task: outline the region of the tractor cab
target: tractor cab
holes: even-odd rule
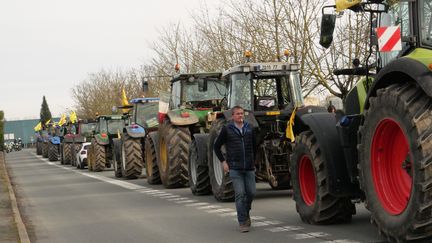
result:
[[[240,105],[245,109],[251,111],[258,116],[269,114],[290,114],[295,107],[303,106],[303,98],[301,90],[299,69],[300,67],[298,63],[271,62],[269,63],[248,63],[236,66],[229,69],[223,73],[223,77],[227,79],[229,84],[228,107],[232,107],[236,105]]]
[[[226,96],[226,89],[225,82],[219,78],[222,73],[196,73],[194,74],[181,74],[177,75],[171,80],[172,94],[171,103],[170,105],[172,109],[183,107],[190,109],[209,109],[215,107],[220,107],[222,99]]]

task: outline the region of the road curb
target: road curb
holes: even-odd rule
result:
[[[15,222],[18,230],[19,238],[20,242],[23,243],[30,243],[30,241],[25,224],[24,224],[19,211],[18,205],[14,191],[12,187],[11,183],[6,167],[5,156],[3,151],[0,151],[0,163],[3,168],[8,189],[13,213]]]

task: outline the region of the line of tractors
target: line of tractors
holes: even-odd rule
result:
[[[41,138],[51,136],[49,142],[38,143],[37,152],[52,161],[60,158],[61,163],[74,165],[74,154],[83,141],[91,141],[88,157],[88,170],[101,171],[113,165],[115,176],[130,179],[140,178],[145,167],[145,178],[149,184],[162,184],[167,188],[189,187],[194,195],[213,195],[218,201],[231,201],[235,197],[230,177],[224,174],[220,163],[213,151],[213,143],[223,125],[231,120],[230,108],[238,104],[245,108],[245,120],[252,125],[257,136],[258,147],[255,160],[257,181],[266,181],[273,189],[292,189],[297,211],[304,222],[312,224],[331,224],[350,221],[356,210],[354,203],[362,201],[371,213],[371,221],[389,242],[401,242],[422,240],[431,242],[432,236],[432,40],[432,0],[366,0],[336,0],[336,4],[323,8],[320,44],[327,48],[333,39],[337,11],[353,11],[369,15],[370,29],[369,52],[362,65],[356,60],[353,68],[335,69],[334,75],[357,75],[361,77],[357,85],[350,91],[345,100],[345,115],[337,118],[323,107],[304,105],[301,85],[300,64],[291,62],[245,63],[228,69],[223,72],[177,74],[172,77],[170,93],[160,93],[160,98],[139,98],[131,100],[130,105],[120,108],[129,110],[128,115],[99,115],[94,123],[81,121],[73,125],[78,129],[52,127],[41,132]],[[395,52],[379,52],[375,28],[400,25],[402,50]],[[145,89],[152,88],[143,83]]]

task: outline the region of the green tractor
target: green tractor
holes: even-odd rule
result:
[[[189,164],[189,169],[192,165],[192,174],[188,173],[189,150],[196,150],[197,142],[196,138],[201,134],[207,133],[210,126],[208,118],[212,112],[219,110],[223,107],[224,99],[226,95],[226,83],[221,78],[221,73],[196,73],[192,74],[179,74],[173,77],[171,81],[171,94],[168,102],[162,98],[159,104],[160,114],[159,118],[160,126],[158,132],[158,145],[159,155],[157,167],[163,185],[167,188],[172,188],[188,186],[190,182],[193,193],[196,182],[197,175],[194,168],[202,165],[194,164]],[[146,168],[153,167],[153,173],[156,168],[149,160],[146,160]],[[209,190],[204,188],[202,190]]]
[[[76,123],[68,123],[66,126],[67,132],[64,136],[63,142],[61,146],[61,164],[71,164],[71,166],[77,166],[76,159],[76,154],[82,146],[82,143],[89,142],[91,141],[96,124],[90,120],[83,120],[79,119]]]
[[[141,175],[144,162],[143,155],[150,152],[149,156],[156,154],[154,146],[146,148],[146,144],[149,137],[149,133],[158,129],[158,122],[157,118],[158,112],[158,98],[137,98],[130,101],[132,105],[127,107],[119,107],[132,109],[130,120],[130,124],[124,127],[120,134],[120,137],[113,139],[114,157],[113,159],[114,171],[116,177],[123,177],[127,179],[136,179]],[[157,183],[157,178],[150,178],[152,183]],[[152,170],[147,170],[147,173],[153,174]]]
[[[371,222],[377,226],[379,232],[390,242],[432,242],[432,236],[432,169],[431,150],[432,136],[432,0],[389,0],[345,1],[337,0],[336,5],[324,7],[323,11],[336,8],[340,11],[349,9],[356,12],[370,14],[370,50],[361,67],[356,60],[354,68],[334,70],[334,75],[359,75],[364,76],[345,98],[345,114],[335,127],[327,128],[320,127],[319,121],[307,131],[302,132],[297,139],[291,160],[292,182],[297,211],[304,222],[315,224],[327,224],[350,220],[349,215],[354,201],[364,201],[366,207],[371,213]],[[323,15],[320,42],[324,47],[330,46],[335,25],[336,15],[327,13]]]
[[[118,138],[119,134],[124,129],[128,116],[126,115],[101,115],[96,118],[96,124],[93,138],[91,140],[91,145],[88,152],[88,170],[98,172],[102,171],[106,168],[111,168],[111,162],[114,158],[113,147],[113,138]]]

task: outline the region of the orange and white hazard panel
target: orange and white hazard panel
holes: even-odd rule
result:
[[[377,35],[378,39],[378,43],[379,51],[382,52],[398,51],[402,50],[401,35],[401,31],[399,26],[389,26],[387,27],[380,27],[376,28]]]

